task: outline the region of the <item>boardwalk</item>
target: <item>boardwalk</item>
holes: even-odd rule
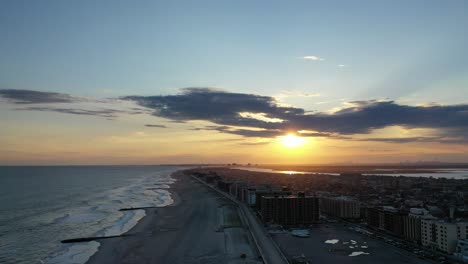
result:
[[[287,264],[289,263],[286,258],[282,253],[275,243],[268,234],[259,221],[253,214],[253,212],[244,204],[235,199],[229,195],[207,184],[203,181],[197,178],[192,176],[195,180],[196,179],[210,188],[211,188],[232,201],[238,205],[242,215],[247,224],[256,243],[261,256],[263,257],[265,264]]]

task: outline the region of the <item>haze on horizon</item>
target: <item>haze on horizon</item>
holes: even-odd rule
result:
[[[2,1],[0,12],[0,123],[0,165],[211,163],[240,162],[279,164],[360,163],[414,161],[468,162],[468,33],[468,1],[370,1],[149,1]]]

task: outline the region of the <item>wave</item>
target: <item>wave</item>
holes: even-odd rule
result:
[[[170,184],[176,181],[168,176],[156,176],[154,175],[137,180],[126,186],[117,187],[95,196],[93,200],[88,201],[89,207],[83,207],[75,208],[53,219],[52,223],[69,224],[86,224],[88,227],[97,231],[86,236],[111,236],[120,235],[128,231],[133,227],[146,215],[144,210],[119,211],[119,209],[125,208],[148,207],[166,207],[174,202],[168,189]],[[44,262],[54,264],[62,263],[83,264],[93,255],[97,252],[100,244],[98,242],[92,241],[93,242],[62,245],[57,251],[49,255]]]

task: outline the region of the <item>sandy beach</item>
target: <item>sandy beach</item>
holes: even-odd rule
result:
[[[188,176],[179,171],[171,175],[176,181],[170,189],[174,203],[168,207],[146,209],[146,215],[136,226],[126,233],[128,236],[103,240],[99,241],[101,245],[98,252],[89,259],[89,264],[100,263],[209,263],[260,263],[257,252],[238,214],[238,209],[232,202]]]

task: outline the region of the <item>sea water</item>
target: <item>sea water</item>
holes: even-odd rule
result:
[[[155,206],[162,207],[173,203],[168,189],[173,181],[169,174],[181,167],[165,166],[74,166],[58,167],[0,167],[0,263],[85,263],[98,249],[100,244],[94,241],[85,243],[61,244],[61,240],[80,237],[120,235],[133,227],[145,214],[144,210],[118,211],[122,208]]]
[[[436,178],[459,179],[468,179],[468,168],[430,168],[428,169],[412,169],[412,173],[390,173],[386,172],[390,169],[375,169],[375,173],[367,173],[362,175],[369,176],[394,176],[417,177]],[[338,176],[341,174],[338,172],[325,172],[305,171],[277,170],[265,168],[249,167],[229,167],[232,169],[238,169],[250,171],[271,173],[286,174],[292,175],[293,174],[322,174]],[[433,172],[421,172],[421,170],[433,170]]]

